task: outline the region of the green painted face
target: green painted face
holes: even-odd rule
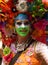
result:
[[[15,28],[16,32],[21,36],[27,36],[30,30],[30,27],[29,26],[25,26],[23,29],[23,27]]]

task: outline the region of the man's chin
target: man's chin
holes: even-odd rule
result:
[[[20,34],[21,37],[25,37],[29,34]]]

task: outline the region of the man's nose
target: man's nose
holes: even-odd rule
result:
[[[25,25],[24,24],[21,25],[24,29]]]

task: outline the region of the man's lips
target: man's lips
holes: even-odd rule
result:
[[[20,32],[26,32],[28,30],[20,30]]]

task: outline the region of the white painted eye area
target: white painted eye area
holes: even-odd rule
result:
[[[22,22],[18,22],[15,24],[20,25],[22,24]]]
[[[16,20],[15,26],[18,27],[23,27],[30,26],[30,24],[29,20]]]
[[[24,25],[29,25],[29,22],[24,22]]]
[[[23,25],[21,24],[28,25],[29,25],[29,22],[23,22],[25,23],[21,22],[16,22],[17,25]]]

